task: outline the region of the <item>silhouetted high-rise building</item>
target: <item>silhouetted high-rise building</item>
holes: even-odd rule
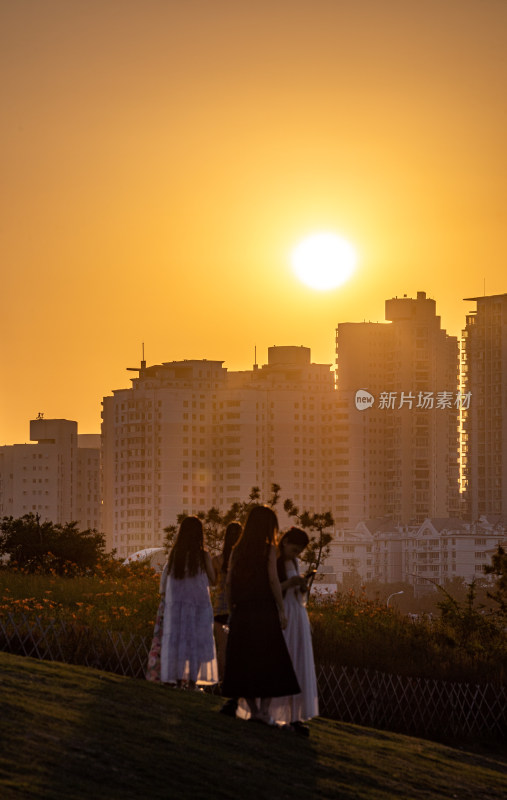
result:
[[[507,294],[474,297],[465,299],[476,302],[478,308],[467,315],[465,329],[462,335],[462,390],[464,394],[470,393],[470,407],[463,412],[463,442],[462,446],[463,472],[467,510],[472,522],[483,516],[500,515],[507,518]]]
[[[342,516],[337,521],[344,525],[353,525],[364,519],[386,516],[399,523],[416,525],[428,517],[454,516],[459,512],[458,419],[461,400],[458,390],[458,346],[456,337],[449,336],[441,327],[434,300],[427,298],[425,292],[418,292],[416,299],[405,297],[386,300],[386,319],[391,323],[341,323],[337,329],[337,377],[338,401],[342,407],[341,437],[348,452],[346,469],[339,481],[345,501]]]
[[[170,362],[148,367],[143,363],[130,388],[115,390],[112,396],[103,398],[102,427],[103,453],[103,528],[108,537],[108,546],[125,555],[145,547],[161,545],[164,527],[175,522],[178,514],[204,512],[214,506],[224,513],[234,502],[246,501],[253,486],[259,487],[262,501],[269,498],[272,483],[280,484],[284,498],[290,497],[301,509],[320,511],[333,509],[334,493],[331,466],[333,458],[332,431],[333,406],[336,394],[330,365],[312,364],[308,347],[269,347],[268,364],[241,372],[228,372],[221,361],[194,360]],[[284,510],[276,509],[282,519]]]

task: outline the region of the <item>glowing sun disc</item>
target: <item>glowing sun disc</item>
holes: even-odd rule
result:
[[[327,290],[342,285],[352,274],[356,265],[357,255],[353,246],[340,236],[332,233],[319,233],[307,237],[296,246],[291,255],[291,262],[294,272],[301,281],[312,288],[319,290]]]

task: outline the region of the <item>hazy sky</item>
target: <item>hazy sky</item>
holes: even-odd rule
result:
[[[256,345],[259,363],[265,363],[270,344],[311,346],[313,361],[333,364],[337,322],[384,319],[384,299],[422,290],[435,299],[445,329],[457,336],[471,307],[462,297],[505,292],[507,180],[507,1],[495,0],[179,0],[0,0],[0,188],[1,315],[0,444],[27,441],[29,420],[38,414],[78,420],[80,432],[99,432],[101,397],[130,384],[125,367],[138,365],[144,341],[148,364],[187,358],[223,359],[229,369],[251,368]],[[355,245],[360,257],[355,275],[344,287],[323,293],[306,288],[290,272],[289,252],[308,232],[337,231]]]

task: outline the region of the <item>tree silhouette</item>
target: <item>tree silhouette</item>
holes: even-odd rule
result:
[[[0,523],[0,554],[10,555],[10,561],[31,572],[38,571],[54,571],[58,573],[73,571],[92,571],[105,557],[105,536],[94,529],[78,530],[76,522],[70,522],[63,525],[45,521],[41,523],[39,515],[31,513],[19,518],[4,517]]]
[[[333,527],[334,521],[330,511],[319,513],[304,511],[300,513],[291,499],[285,499],[283,507],[289,517],[294,517],[298,526],[306,530],[310,538],[310,542],[300,559],[307,564],[310,569],[318,569],[329,554],[332,535],[327,529]],[[251,508],[261,503],[261,492],[259,487],[254,486],[250,491],[247,501],[233,503],[228,510],[222,514],[219,510],[213,507],[208,512],[198,512],[196,516],[202,520],[206,544],[212,556],[221,552],[226,526],[233,521],[238,521],[243,525]],[[164,547],[169,551],[172,546],[180,524],[188,514],[185,512],[177,516],[177,524],[168,526],[163,530],[166,534],[164,541]],[[270,496],[266,504],[275,509],[280,499],[281,489],[280,485],[273,483],[270,488]]]
[[[284,502],[284,509],[289,517],[293,517],[297,520],[298,526],[305,530],[309,534],[310,540],[309,545],[301,556],[301,560],[308,564],[310,568],[317,570],[328,556],[330,551],[330,545],[333,538],[332,534],[325,530],[334,526],[334,519],[330,511],[320,513],[304,511],[300,513],[298,509],[290,498]]]
[[[491,575],[495,577],[495,581],[493,590],[487,592],[487,596],[498,605],[498,612],[505,617],[507,616],[507,553],[503,547],[499,545],[497,551],[493,555],[491,565],[484,565],[484,571],[486,575]]]

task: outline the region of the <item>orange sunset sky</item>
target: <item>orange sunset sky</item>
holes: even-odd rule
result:
[[[222,359],[230,370],[251,368],[256,345],[259,364],[266,362],[268,345],[309,345],[313,361],[333,364],[336,323],[384,319],[384,299],[425,290],[435,301],[445,329],[457,336],[473,303],[462,302],[464,297],[505,292],[507,180],[507,1],[499,0],[199,0],[0,0],[1,172],[1,314],[0,445],[28,441],[28,420],[38,414],[77,420],[82,434],[100,431],[101,397],[130,384],[125,367],[139,365],[143,341],[148,364],[186,358]],[[312,231],[336,231],[354,244],[358,253],[357,270],[344,286],[322,293],[297,281],[288,262],[291,248]]]

